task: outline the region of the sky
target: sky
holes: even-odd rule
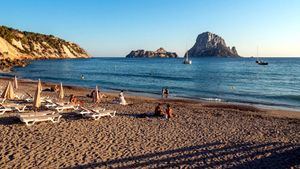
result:
[[[195,42],[198,34],[208,31],[219,35],[224,38],[228,46],[235,46],[241,56],[256,56],[257,47],[259,50],[259,56],[300,56],[300,0],[79,0],[1,0],[0,25],[4,25],[22,30],[54,35],[66,40],[75,42],[88,51],[89,55],[102,57],[119,56],[124,56],[132,50],[140,49],[153,50],[163,47],[168,51],[172,51],[177,52],[181,57]]]

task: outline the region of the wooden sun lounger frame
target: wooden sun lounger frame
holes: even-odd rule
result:
[[[37,116],[21,117],[18,118],[28,126],[32,126],[33,125],[37,122],[48,121],[52,121],[53,123],[57,123],[61,120],[60,119],[62,116],[58,114],[53,114],[51,115]]]

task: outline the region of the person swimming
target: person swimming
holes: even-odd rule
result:
[[[85,79],[84,75],[81,75],[81,80],[84,80]]]

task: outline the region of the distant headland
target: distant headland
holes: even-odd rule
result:
[[[0,66],[0,70],[9,70],[13,66],[23,66],[26,64],[23,60],[48,59],[75,58],[88,58],[89,56],[85,50],[75,43],[69,42],[59,38],[52,35],[46,35],[37,33],[22,31],[4,26],[0,26],[0,58],[1,62]]]
[[[231,48],[226,45],[225,40],[221,37],[217,35],[210,32],[205,32],[198,35],[196,42],[193,47],[189,50],[188,51],[188,55],[191,57],[240,57],[235,47],[233,47]],[[186,52],[185,56],[187,54]]]
[[[162,47],[160,48],[155,51],[136,50],[134,52],[134,50],[129,53],[126,57],[127,58],[176,58],[179,56],[175,53],[177,52],[168,52],[163,48]]]

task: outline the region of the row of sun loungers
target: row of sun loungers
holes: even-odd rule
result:
[[[25,105],[13,103],[0,103],[0,115],[4,114],[6,112],[18,111],[17,117],[28,126],[34,125],[36,122],[49,121],[54,122],[52,123],[57,123],[59,122],[62,115],[58,114],[66,110],[74,110],[75,113],[85,118],[91,118],[95,120],[99,120],[102,117],[106,116],[113,117],[116,115],[116,111],[110,110],[106,110],[102,108],[96,108],[90,109],[69,103],[55,102],[53,102],[49,99],[45,99],[45,103],[44,106],[49,110],[37,112],[24,113],[26,110],[27,106]]]

